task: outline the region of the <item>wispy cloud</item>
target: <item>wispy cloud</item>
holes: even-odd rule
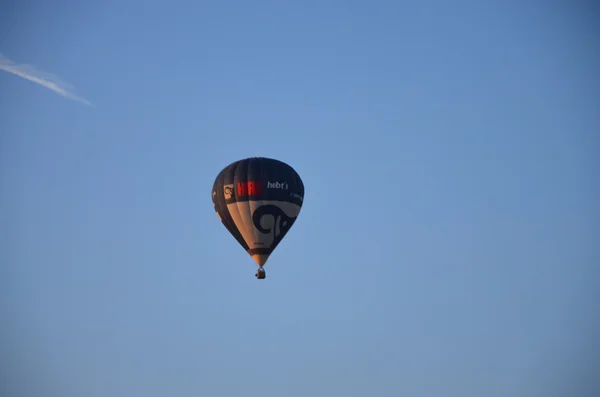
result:
[[[60,95],[83,103],[87,105],[95,106],[87,100],[75,94],[72,86],[62,81],[57,77],[48,73],[40,71],[30,65],[22,64],[18,64],[14,62],[0,53],[0,69],[36,83],[49,89]]]

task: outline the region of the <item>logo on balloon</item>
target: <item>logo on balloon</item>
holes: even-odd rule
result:
[[[274,238],[270,245],[271,246],[276,246],[285,235],[292,225],[296,218],[287,216],[285,212],[282,209],[275,205],[270,204],[258,207],[254,212],[252,216],[253,224],[258,231],[264,234],[270,235]],[[269,222],[267,217],[271,217],[271,222]]]
[[[225,200],[229,200],[229,199],[233,198],[234,192],[234,185],[232,184],[227,184],[229,185],[224,185],[224,196]]]

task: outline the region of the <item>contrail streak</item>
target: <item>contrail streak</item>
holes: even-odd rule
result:
[[[53,75],[40,71],[29,65],[21,64],[17,64],[0,53],[0,69],[36,83],[45,87],[53,91],[58,94],[73,100],[78,101],[90,106],[95,106],[87,100],[75,94],[72,86],[65,82],[61,82],[59,78]]]

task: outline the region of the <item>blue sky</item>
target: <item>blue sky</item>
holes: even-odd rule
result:
[[[0,215],[1,309],[0,345],[6,395],[111,397],[132,396],[457,396],[516,397],[591,396],[598,387],[599,348],[593,335],[600,331],[598,299],[600,210],[599,162],[600,96],[597,8],[542,2],[427,2],[359,1],[133,2],[7,2],[0,16],[0,53],[16,64],[29,64],[60,77],[93,106],[61,96],[47,88],[0,69]],[[216,173],[232,161],[250,156],[270,156],[291,164],[304,179],[306,194],[301,216],[267,263],[267,280],[254,279],[255,264],[218,221],[209,196]]]

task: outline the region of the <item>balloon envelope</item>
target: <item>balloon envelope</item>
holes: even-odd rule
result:
[[[218,217],[226,228],[261,268],[265,264],[268,258],[290,229],[299,215],[304,200],[304,185],[298,173],[290,166],[282,161],[261,157],[254,157],[237,161],[224,168],[216,177],[212,191],[213,204]]]

